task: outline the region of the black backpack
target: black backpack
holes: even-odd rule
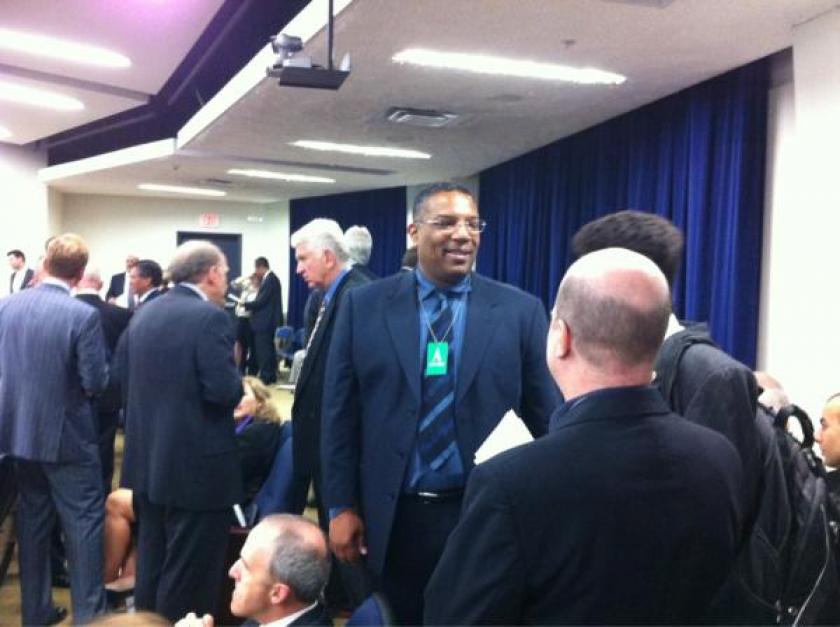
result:
[[[800,625],[840,624],[840,544],[838,538],[840,515],[837,500],[827,490],[824,467],[813,451],[813,426],[806,413],[795,405],[785,408],[776,415],[758,404],[756,423],[762,465],[758,509],[733,567],[704,620],[713,624]],[[665,398],[670,402],[679,364],[686,351],[696,344],[716,345],[705,332],[679,334],[667,340],[656,363],[657,384]],[[802,442],[795,439],[787,430],[788,419],[799,420],[803,435]]]

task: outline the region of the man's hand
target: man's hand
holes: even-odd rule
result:
[[[194,612],[190,612],[183,618],[178,621],[175,625],[175,627],[214,627],[214,619],[211,615],[207,614],[200,618],[198,618]]]
[[[357,513],[351,509],[347,509],[330,521],[329,533],[330,547],[338,559],[348,562],[355,562],[359,560],[361,555],[365,555],[367,551],[364,535],[364,523]]]

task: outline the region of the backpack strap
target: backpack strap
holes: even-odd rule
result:
[[[673,387],[678,373],[680,363],[686,351],[694,345],[702,344],[716,346],[706,331],[703,325],[685,329],[667,338],[664,342],[657,356],[655,364],[655,383],[668,403],[671,404]]]
[[[805,411],[795,404],[791,404],[779,409],[774,418],[774,425],[777,429],[786,430],[787,423],[790,418],[795,418],[799,424],[803,435],[803,439],[801,444],[804,449],[812,449],[814,442],[814,429],[812,421]]]

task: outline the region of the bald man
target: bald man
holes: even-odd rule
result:
[[[739,496],[742,488],[740,462],[734,447],[722,435],[673,415],[656,388],[650,385],[654,361],[664,336],[670,312],[670,295],[665,277],[650,260],[632,251],[612,248],[586,255],[571,266],[559,288],[548,335],[546,363],[567,400],[551,417],[548,436],[502,454],[475,468],[468,481],[461,518],[426,589],[425,622],[431,624],[681,624],[699,620],[734,560],[740,526]]]
[[[820,421],[820,427],[815,437],[820,446],[825,464],[834,468],[840,467],[840,394],[835,394],[828,399],[822,413]],[[827,483],[831,491],[835,493],[840,492],[840,472],[836,471],[827,474]]]

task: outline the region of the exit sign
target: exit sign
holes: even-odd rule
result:
[[[199,223],[202,228],[219,228],[220,224],[220,217],[218,213],[202,213],[199,219]]]

